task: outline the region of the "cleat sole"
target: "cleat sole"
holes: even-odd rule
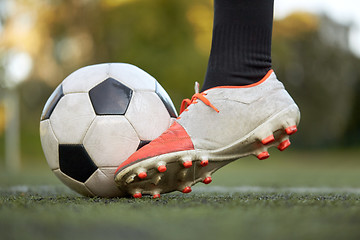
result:
[[[251,132],[234,142],[222,148],[210,151],[206,150],[190,150],[167,153],[140,161],[127,166],[116,173],[115,180],[119,188],[126,194],[130,196],[134,193],[138,193],[140,188],[143,195],[153,195],[178,191],[186,193],[191,191],[191,186],[197,183],[202,182],[207,185],[212,181],[211,175],[222,167],[240,158],[251,155],[255,155],[258,159],[263,160],[269,158],[268,148],[275,147],[282,151],[290,146],[289,135],[294,134],[297,130],[296,126],[299,122],[300,116],[298,109],[296,105],[292,105],[270,118]],[[148,174],[145,180],[137,177],[139,172],[144,172]],[[166,171],[162,172],[162,166],[166,166]],[[268,136],[264,140],[263,136]],[[155,187],[157,192],[154,193]]]

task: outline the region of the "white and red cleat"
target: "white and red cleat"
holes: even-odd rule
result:
[[[297,106],[285,89],[282,83],[277,80],[275,73],[271,70],[262,80],[257,83],[246,86],[226,86],[209,89],[201,93],[196,93],[191,100],[187,99],[183,101],[180,117],[159,137],[137,151],[119,166],[115,174],[115,180],[119,188],[131,196],[135,189],[143,194],[148,194],[152,195],[170,192],[177,190],[186,193],[191,192],[191,186],[199,182],[208,184],[212,181],[211,176],[215,171],[227,164],[244,156],[253,155],[262,160],[269,158],[268,148],[275,146],[282,151],[290,146],[289,136],[295,133],[300,120],[300,112]],[[128,181],[134,174],[140,176],[132,181]]]

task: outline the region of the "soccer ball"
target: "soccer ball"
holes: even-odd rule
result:
[[[157,137],[168,128],[177,116],[176,110],[168,94],[154,78],[134,65],[122,63],[108,63],[89,66],[79,69],[67,77],[55,90],[46,103],[41,116],[40,125],[40,132],[42,147],[49,166],[56,176],[66,185],[75,191],[85,196],[115,197],[124,195],[116,186],[114,180],[114,172],[118,166],[137,150]]]

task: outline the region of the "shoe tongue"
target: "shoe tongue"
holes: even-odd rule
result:
[[[194,85],[195,93],[195,94],[199,93],[199,83],[197,82],[195,82],[195,87]]]

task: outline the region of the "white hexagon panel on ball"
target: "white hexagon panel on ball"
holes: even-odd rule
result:
[[[151,140],[156,138],[161,135],[164,131],[168,129],[170,125],[170,116],[165,106],[161,100],[155,92],[135,92],[125,115],[129,120],[134,127],[139,136],[141,140]]]
[[[50,117],[50,121],[54,132],[60,144],[77,144],[81,143],[90,124],[93,120],[95,118],[95,114],[89,98],[87,93],[77,93],[73,94],[68,94],[61,98],[53,112]]]
[[[135,152],[140,142],[140,141],[134,129],[124,116],[97,116],[87,132],[83,142],[84,146],[91,158],[98,167],[111,167],[120,165],[124,161],[133,153]],[[111,177],[113,178],[113,172]]]

